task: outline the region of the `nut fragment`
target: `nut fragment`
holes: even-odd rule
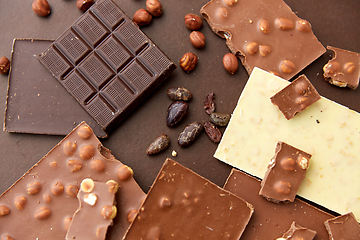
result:
[[[146,154],[151,155],[157,154],[158,153],[164,150],[168,147],[170,143],[170,138],[165,134],[161,134],[163,135],[158,136],[149,146],[146,150]]]
[[[289,30],[294,28],[294,24],[291,20],[284,18],[277,18],[275,22],[278,27],[282,30]]]
[[[125,165],[122,165],[122,166],[118,168],[116,174],[119,179],[120,180],[125,181],[129,179],[133,176],[133,170],[129,167]]]
[[[99,159],[95,159],[91,161],[91,165],[90,163],[92,169],[98,172],[103,172],[105,168],[105,164],[103,160]]]
[[[32,8],[36,15],[44,17],[50,14],[50,7],[47,1],[48,0],[34,0],[32,4]]]
[[[96,204],[97,200],[97,195],[93,194],[94,193],[88,193],[90,194],[85,194],[84,197],[83,201],[88,204],[88,205],[93,206]]]
[[[203,24],[203,21],[201,17],[195,14],[190,13],[186,15],[185,15],[184,19],[185,25],[188,29],[192,30],[196,30],[200,29]]]
[[[179,62],[182,69],[187,72],[191,71],[196,67],[198,60],[198,56],[191,52],[186,52],[182,57]]]
[[[26,205],[27,199],[23,196],[18,196],[14,199],[14,203],[17,209],[20,210],[24,209],[25,205]]]
[[[67,162],[67,166],[69,167],[71,172],[75,172],[80,170],[82,167],[82,162],[78,160],[74,160],[70,159]]]
[[[328,64],[324,65],[323,70],[324,72],[329,74],[333,74],[339,70],[340,69],[340,65],[339,62],[331,61],[333,62],[327,63]]]
[[[140,9],[136,11],[133,17],[133,22],[134,22],[140,26],[145,26],[150,24],[152,20],[152,15],[145,9]]]
[[[54,196],[59,196],[63,193],[64,189],[64,185],[63,184],[59,182],[55,182],[51,187],[51,190],[52,194],[56,195]]]
[[[248,53],[252,55],[256,53],[258,50],[258,43],[254,42],[249,42],[251,43],[247,44],[246,49]]]
[[[218,8],[216,14],[216,16],[219,18],[217,19],[224,20],[228,18],[228,10],[225,8]]]
[[[271,51],[271,47],[266,45],[260,45],[259,48],[260,55],[264,57],[268,55]]]
[[[45,203],[51,203],[51,198],[50,194],[47,194],[47,193],[43,195],[43,199]]]
[[[0,216],[5,216],[9,214],[10,213],[10,209],[6,206],[4,205],[0,205]]]
[[[311,30],[311,25],[308,21],[304,20],[300,19],[302,20],[298,20],[297,25],[297,29],[302,32],[310,32]]]
[[[298,161],[299,166],[304,170],[308,169],[309,167],[309,159],[303,156],[299,156]]]
[[[117,214],[117,210],[116,206],[106,205],[102,207],[101,211],[101,215],[102,215],[104,219],[113,219],[115,218]]]
[[[237,71],[238,67],[238,60],[236,56],[232,53],[228,53],[224,55],[223,60],[223,65],[226,70],[230,73],[233,74]]]
[[[153,16],[156,17],[158,17],[163,14],[162,13],[163,11],[161,3],[157,0],[146,0],[146,8],[149,13]]]
[[[286,159],[282,159],[280,163],[281,167],[286,171],[293,171],[295,168],[295,163],[296,163],[294,159],[290,158],[284,158]]]
[[[274,188],[278,193],[283,194],[289,194],[291,191],[291,184],[289,182],[279,181],[274,184]]]
[[[63,150],[65,154],[69,156],[73,155],[73,154],[75,151],[77,146],[75,142],[68,141],[67,140],[63,146]]]
[[[114,194],[118,191],[119,187],[119,185],[116,181],[112,180],[110,180],[105,183],[108,185],[109,191],[110,193],[114,193]]]
[[[10,66],[10,62],[7,57],[4,56],[0,58],[0,74],[7,74],[9,72]]]
[[[76,4],[78,9],[80,9],[80,10],[85,12],[88,8],[89,9],[94,2],[93,0],[77,0],[77,3]]]
[[[344,64],[344,68],[348,73],[352,73],[354,71],[355,67],[354,63],[353,62],[349,62]]]
[[[135,209],[131,210],[130,210],[127,215],[127,221],[130,223],[134,221],[138,211]]]
[[[263,19],[261,20],[260,20],[259,24],[259,28],[262,32],[266,34],[269,33],[270,33],[270,22],[268,20],[264,19]]]
[[[79,156],[80,154],[81,159],[86,160],[87,160],[93,157],[95,153],[95,148],[91,145],[86,145],[82,147],[81,148],[79,152]]]
[[[93,191],[95,184],[93,180],[89,178],[84,179],[81,183],[80,186],[80,187],[83,192],[89,193]]]
[[[225,4],[229,6],[232,6],[236,4],[238,0],[224,0]]]
[[[8,235],[2,235],[0,240],[15,240],[13,238]]]
[[[283,71],[281,72],[288,73],[292,73],[295,69],[295,65],[292,61],[288,60],[285,60],[281,63],[280,68]]]
[[[63,222],[64,230],[67,231],[68,231],[70,224],[72,220],[72,218],[70,217],[65,217]]]
[[[29,183],[27,186],[27,192],[28,194],[33,195],[39,192],[40,192],[41,188],[41,183],[37,182],[32,182],[33,183]]]
[[[39,207],[35,212],[35,218],[39,219],[40,220],[44,220],[49,218],[51,214],[51,211],[46,207]]]
[[[198,31],[192,31],[190,34],[190,41],[192,45],[196,48],[200,49],[204,48],[205,44],[205,38],[204,34]]]

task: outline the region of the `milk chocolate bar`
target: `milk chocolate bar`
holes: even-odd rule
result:
[[[77,240],[93,240],[105,239],[108,227],[108,226],[113,224],[113,219],[117,213],[117,209],[114,201],[114,197],[119,187],[118,183],[114,180],[110,180],[107,182],[95,182],[90,178],[86,178],[81,183],[79,192],[77,196],[79,203],[79,207],[74,214],[65,239],[70,240],[76,239]]]
[[[288,80],[290,79],[316,59],[323,54],[326,50],[313,34],[311,26],[309,22],[298,17],[283,0],[268,0],[238,1],[222,1],[212,0],[201,8],[200,12],[214,32],[221,37],[226,39],[226,43],[232,53],[239,57],[248,73],[250,75],[254,67],[258,67]]]
[[[61,135],[67,135],[75,127],[83,121],[87,123],[98,137],[107,137],[107,134],[97,123],[66,91],[39,62],[35,57],[52,43],[52,40],[29,39],[14,39],[11,60],[11,72],[9,72],[7,98],[4,125],[4,131],[11,132],[27,133]]]
[[[341,87],[348,87],[352,89],[356,89],[358,87],[360,78],[360,53],[353,52],[330,46],[327,46],[327,49],[332,50],[334,54],[332,58],[323,68],[324,73],[323,74],[325,80],[334,85]]]
[[[298,240],[296,239],[303,240],[313,240],[317,232],[312,230],[301,226],[295,222],[293,222],[290,227],[290,229],[286,232],[285,232],[281,238],[277,238],[276,240],[292,240],[290,239]]]
[[[40,61],[65,88],[96,121],[104,130],[109,131],[116,127],[122,120],[174,70],[176,66],[125,14],[112,0],[99,0],[86,12],[47,49],[38,57]]]
[[[121,188],[116,197],[118,213],[114,221],[114,226],[109,232],[120,237],[124,235],[130,223],[128,215],[137,211],[145,195],[133,178],[132,170],[114,158],[110,151],[101,145],[90,127],[84,121],[70,133],[16,182],[0,196],[0,207],[7,211],[0,211],[0,236],[8,236],[14,239],[64,239],[73,215],[78,207],[79,203],[77,197],[78,190],[83,179],[90,178],[100,182],[105,182],[109,180],[115,180]]]
[[[254,207],[255,211],[244,232],[241,239],[275,239],[284,234],[289,228],[293,221],[306,228],[312,229],[317,232],[313,240],[321,240],[328,239],[328,234],[324,226],[323,222],[334,217],[334,216],[319,209],[297,198],[294,201],[287,204],[275,204],[267,200],[258,194],[260,187],[260,181],[257,179],[239,170],[233,169],[230,174],[225,184],[224,189],[228,190],[246,201],[251,203]]]
[[[329,234],[329,239],[335,240],[348,239],[360,239],[360,226],[352,212],[345,214],[328,220],[324,222],[326,228]]]
[[[124,239],[188,239],[234,239],[238,240],[242,234],[254,210],[252,205],[231,193],[226,191],[205,179],[171,159],[167,159],[163,166],[130,228]]]
[[[301,184],[305,176],[307,170],[310,164],[311,155],[305,152],[281,141],[277,143],[275,152],[275,156],[271,159],[270,163],[263,179],[261,183],[261,188],[259,194],[263,196],[270,201],[277,203],[282,202],[293,202],[295,198],[297,191]]]
[[[298,113],[304,110],[309,106],[319,100],[322,97],[318,93],[314,87],[305,75],[301,75],[290,84],[281,90],[270,98],[272,103],[277,106],[287,119],[291,119]]]

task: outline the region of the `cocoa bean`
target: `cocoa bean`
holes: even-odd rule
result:
[[[199,136],[203,129],[203,125],[199,122],[194,122],[187,125],[180,134],[178,138],[178,144],[182,147],[186,147],[192,144],[198,136]]]
[[[219,143],[222,137],[222,133],[221,132],[213,123],[209,122],[205,122],[203,125],[204,129],[206,133],[212,142],[213,141],[215,143]]]
[[[174,101],[169,107],[167,111],[166,125],[169,127],[174,127],[178,125],[185,117],[187,115],[188,109],[189,108],[188,103],[187,103],[183,101]]]

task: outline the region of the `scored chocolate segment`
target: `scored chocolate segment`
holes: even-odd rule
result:
[[[97,122],[105,131],[110,131],[153,90],[177,67],[121,10],[112,0],[101,0],[96,3],[52,44],[47,50],[38,57],[40,61],[66,89]]]
[[[114,179],[122,189],[116,195],[118,213],[114,221],[114,226],[108,233],[122,238],[131,222],[128,215],[138,210],[145,195],[133,178],[133,173],[131,169],[115,159],[108,149],[102,146],[90,127],[84,121],[70,133],[5,192],[0,197],[0,236],[6,235],[16,239],[64,239],[73,215],[80,204],[76,198],[83,179],[90,178],[100,182],[106,182]]]

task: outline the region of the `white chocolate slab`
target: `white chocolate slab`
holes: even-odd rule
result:
[[[268,165],[275,152],[276,142],[282,141],[311,154],[310,165],[305,178],[297,194],[327,208],[342,214],[353,212],[359,222],[360,219],[360,114],[323,97],[305,110],[299,113],[292,120],[286,120],[282,113],[270,102],[270,97],[290,83],[289,82],[255,67],[242,93],[221,141],[214,155],[218,159],[257,177],[263,178]]]

